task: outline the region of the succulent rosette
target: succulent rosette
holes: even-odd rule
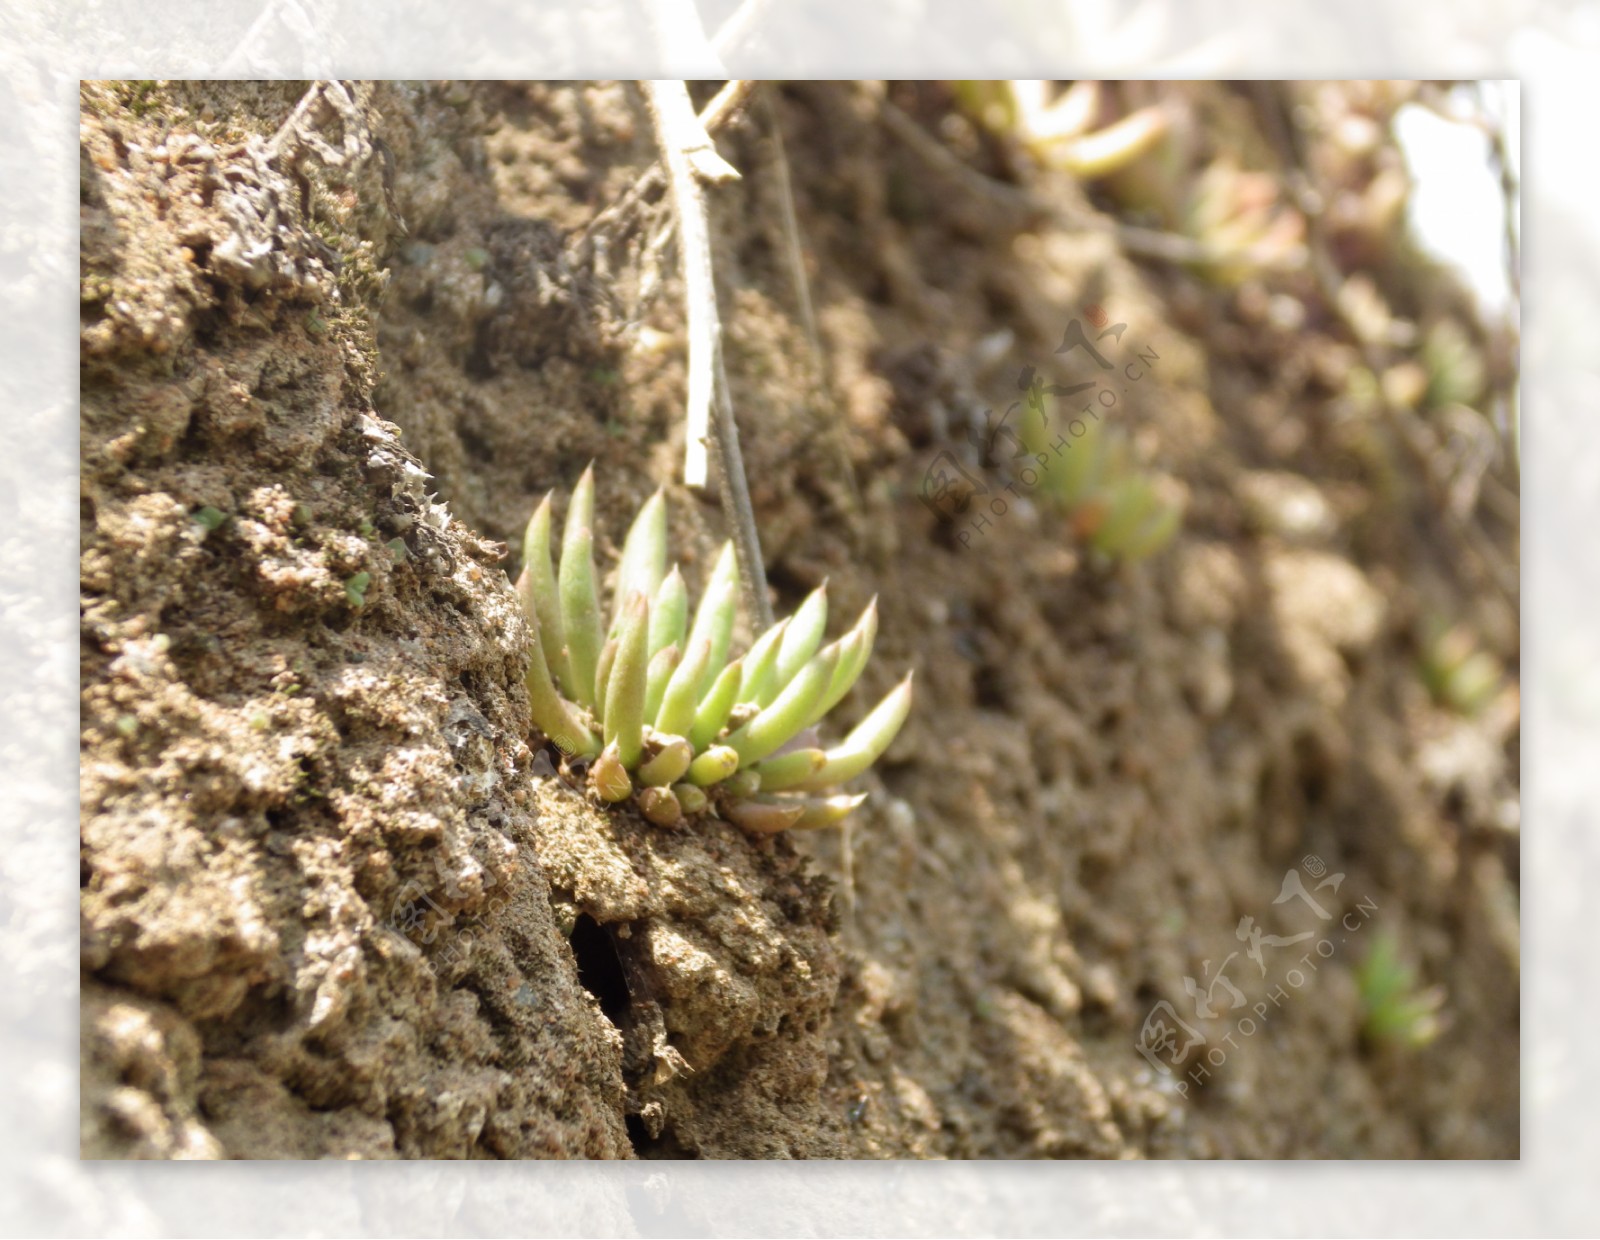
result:
[[[577,483],[567,510],[558,564],[552,554],[552,497],[547,495],[529,522],[524,541],[524,568],[516,586],[534,638],[526,679],[534,723],[569,758],[589,760],[589,788],[604,803],[634,802],[649,822],[672,827],[695,815],[712,812],[758,834],[835,825],[866,797],[836,792],[837,787],[868,769],[892,742],[909,712],[913,680],[908,674],[839,744],[823,746],[817,728],[857,681],[870,658],[878,624],[875,599],[848,632],[824,645],[828,615],[826,582],[810,594],[795,612],[760,635],[742,656],[730,660],[741,590],[732,543],[723,546],[692,616],[688,589],[679,567],[667,568],[667,506],[660,490],[641,507],[624,541],[608,619],[602,610],[593,553],[594,484],[592,466]]]

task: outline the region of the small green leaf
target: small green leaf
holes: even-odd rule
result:
[[[707,680],[726,662],[737,614],[739,578],[733,543],[724,543],[698,607],[688,640],[691,649],[699,639],[708,638],[711,642],[711,655],[706,676],[699,687],[702,694],[708,687]]]
[[[191,515],[191,519],[210,533],[221,527],[228,519],[227,514],[212,506],[207,505],[200,508]]]
[[[558,577],[562,624],[572,681],[563,685],[581,704],[592,707],[597,705],[595,694],[597,666],[603,640],[593,558],[594,483],[592,464],[585,471],[575,489],[567,512]]]
[[[680,662],[669,680],[654,718],[654,725],[658,731],[678,735],[688,734],[695,721],[696,701],[696,688],[703,679],[710,660],[710,639],[702,639],[691,651],[688,659]]]
[[[898,733],[909,712],[912,695],[912,676],[908,674],[849,735],[841,744],[829,750],[827,763],[816,775],[793,786],[808,791],[817,790],[844,782],[868,769],[887,748]]]
[[[687,587],[679,569],[675,564],[662,582],[651,604],[651,627],[649,647],[652,656],[669,646],[675,645],[681,650],[689,649],[686,642],[688,609]]]
[[[688,782],[701,787],[712,786],[726,779],[738,770],[739,758],[737,752],[726,746],[717,745],[711,747],[694,759],[688,771]]]
[[[615,634],[620,627],[625,603],[637,591],[648,599],[654,596],[662,584],[666,573],[667,537],[666,509],[663,491],[658,489],[646,502],[636,516],[625,539],[617,572],[611,632]]]
[[[525,679],[530,701],[530,713],[535,724],[565,753],[584,757],[591,756],[599,751],[600,745],[591,730],[579,719],[576,709],[560,695],[550,675],[536,617],[529,617],[529,623],[533,638],[533,646]]]
[[[779,691],[791,681],[819,650],[825,632],[828,610],[826,593],[827,583],[825,582],[808,596],[792,617],[782,642],[776,665],[776,686]]]
[[[551,554],[552,494],[547,494],[529,521],[523,541],[523,570],[517,584],[517,591],[527,615],[537,617],[540,629],[545,636],[545,651],[550,672],[568,693],[573,693],[574,679],[566,653],[560,598]]]
[[[645,701],[645,720],[650,723],[657,719],[670,680],[679,664],[681,655],[677,646],[673,645],[656,652],[649,662],[647,676],[647,689]]]
[[[606,694],[603,722],[604,734],[608,745],[615,745],[618,756],[626,770],[637,768],[642,755],[643,730],[648,683],[647,648],[649,615],[647,596],[636,591],[625,606],[622,626],[617,640],[617,650]]]
[[[776,671],[779,653],[790,622],[789,617],[775,624],[757,639],[743,659],[744,669],[737,699],[741,703],[769,704],[781,687],[777,682]]]
[[[347,599],[352,606],[358,608],[364,606],[365,596],[372,580],[371,572],[362,571],[355,574],[345,582],[345,591]]]
[[[781,791],[799,784],[812,777],[826,765],[827,755],[823,750],[815,748],[793,750],[760,763],[755,769],[760,775],[762,788],[767,791]]]
[[[734,705],[741,678],[741,660],[727,666],[715,680],[696,711],[690,733],[690,739],[697,751],[702,751],[714,742],[727,723]]]
[[[741,766],[747,766],[776,751],[806,727],[812,711],[830,686],[839,655],[836,649],[815,656],[766,708],[728,738],[727,744],[739,754]]]
[[[657,753],[641,765],[638,772],[640,782],[647,786],[662,786],[676,783],[683,778],[693,760],[693,751],[687,739],[682,737],[667,737],[661,743]]]
[[[701,813],[708,807],[709,799],[702,789],[692,784],[679,782],[673,785],[672,790],[678,800],[683,812],[690,815]]]

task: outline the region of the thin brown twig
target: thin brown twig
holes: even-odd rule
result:
[[[682,81],[649,81],[645,86],[657,137],[665,162],[679,241],[680,262],[685,288],[689,343],[685,480],[690,487],[705,486],[708,441],[714,442],[719,468],[719,485],[751,613],[763,632],[773,624],[760,545],[738,440],[738,432],[722,357],[720,325],[702,181],[738,175],[716,152],[689,99]]]
[[[576,239],[577,246],[585,245],[595,233],[614,220],[623,217],[648,195],[665,185],[665,174],[661,164],[653,162],[616,201],[606,206],[591,219]],[[697,115],[700,125],[709,134],[714,133],[732,117],[749,96],[755,85],[753,80],[729,80]]]

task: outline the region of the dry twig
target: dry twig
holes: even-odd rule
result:
[[[689,99],[685,84],[680,81],[651,81],[645,84],[652,117],[665,162],[679,239],[680,263],[685,286],[689,342],[685,481],[690,487],[704,488],[707,474],[707,450],[714,433],[723,503],[730,523],[750,611],[763,632],[773,623],[761,553],[721,351],[721,328],[717,305],[708,226],[701,182],[731,180],[739,175],[716,152]]]

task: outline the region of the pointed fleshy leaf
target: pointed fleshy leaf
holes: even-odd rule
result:
[[[678,735],[688,735],[694,723],[697,703],[696,697],[697,687],[704,678],[711,656],[711,640],[702,638],[690,651],[688,658],[679,662],[668,681],[654,718],[654,725],[658,731]]]
[[[675,794],[666,787],[650,786],[639,791],[637,802],[641,812],[647,820],[658,826],[671,827],[679,825],[683,818],[682,808]]]
[[[774,696],[786,686],[812,658],[820,647],[825,633],[828,611],[826,591],[828,586],[825,580],[822,585],[810,593],[791,619],[782,641],[776,664],[776,686],[772,691]],[[761,703],[766,706],[773,699],[769,697]]]
[[[694,759],[687,774],[687,781],[699,787],[709,787],[726,779],[738,770],[738,753],[725,745],[711,747]]]
[[[704,790],[692,784],[680,782],[672,786],[672,791],[677,798],[684,814],[689,815],[701,813],[708,807],[709,799]]]
[[[752,767],[735,772],[719,785],[725,793],[736,798],[751,797],[761,790],[761,777]]]
[[[667,515],[663,490],[658,489],[639,510],[624,540],[616,577],[611,631],[614,635],[620,629],[625,603],[635,591],[653,599],[666,574],[667,540]]]
[[[590,787],[601,800],[610,803],[620,802],[632,794],[633,788],[631,780],[614,744],[606,747],[590,768],[589,777]]]
[[[802,812],[792,825],[792,829],[816,829],[834,826],[867,799],[866,793],[852,795],[844,794],[821,798],[809,798],[802,802]]]
[[[839,661],[828,690],[813,712],[808,724],[815,725],[848,693],[869,661],[877,631],[878,621],[875,596],[852,630],[836,643],[840,648]]]
[[[827,756],[823,750],[815,748],[794,750],[763,761],[754,768],[760,775],[762,789],[766,791],[780,791],[794,786],[815,775],[826,764]]]
[[[908,676],[881,701],[841,744],[829,750],[827,762],[819,773],[793,786],[808,791],[829,787],[845,781],[865,771],[887,748],[899,731],[908,714],[912,697],[912,675]]]
[[[1096,427],[1077,439],[1068,439],[1068,445],[1062,449],[1059,456],[1049,460],[1049,489],[1070,507],[1083,503],[1095,494],[1107,472],[1111,436]],[[1054,428],[1060,437],[1066,437],[1071,421],[1065,424],[1057,423]]]
[[[1142,478],[1130,478],[1121,482],[1113,492],[1107,514],[1090,541],[1095,548],[1109,555],[1118,554],[1123,543],[1153,509],[1156,501],[1152,490]]]
[[[616,638],[609,638],[600,653],[597,665],[594,699],[599,709],[598,713],[603,716],[606,696],[618,646]]]
[[[530,711],[534,724],[567,755],[587,757],[599,751],[599,742],[587,725],[579,718],[579,710],[561,696],[552,679],[546,661],[544,644],[541,639],[536,615],[528,619],[533,636],[533,646],[525,679],[530,701]]]
[[[737,661],[727,666],[715,680],[696,710],[690,733],[691,741],[697,751],[703,751],[715,741],[727,722],[735,702],[742,675],[742,661]]]
[[[551,553],[552,491],[543,500],[528,523],[523,542],[523,570],[518,582],[518,590],[526,613],[536,616],[543,636],[546,661],[553,678],[570,692],[572,675],[566,654],[560,600]]]
[[[1124,542],[1121,553],[1124,559],[1130,562],[1137,562],[1160,550],[1171,538],[1177,530],[1181,521],[1182,512],[1177,504],[1159,502],[1156,511],[1148,515],[1144,523]]]
[[[671,645],[652,655],[648,667],[645,706],[645,721],[653,723],[658,714],[669,682],[680,662],[679,648],[675,645]]]
[[[744,668],[736,700],[740,703],[767,704],[775,697],[779,687],[776,683],[776,669],[778,656],[791,619],[786,618],[772,626],[760,636],[743,657]]]
[[[617,639],[617,650],[607,689],[603,719],[604,736],[608,745],[614,745],[625,769],[633,770],[641,761],[647,685],[648,602],[645,595],[635,592],[625,606],[622,626]]]
[[[574,491],[567,512],[558,577],[563,632],[566,642],[567,658],[573,680],[566,690],[585,705],[594,707],[597,664],[603,641],[593,559],[593,524],[594,502],[593,465],[584,473]]]
[[[724,803],[720,811],[731,823],[752,834],[765,835],[776,834],[794,825],[804,812],[804,806],[797,803],[792,805],[776,802],[752,800],[735,800]]]
[[[776,697],[773,702],[728,738],[727,744],[739,754],[741,766],[748,766],[775,752],[807,726],[812,711],[830,686],[839,655],[836,649],[817,654]]]
[[[711,678],[726,660],[737,615],[739,578],[733,543],[729,541],[724,544],[702,595],[688,639],[690,647],[703,638],[711,640],[711,655],[706,676],[699,687],[700,694],[706,693]]]
[[[641,765],[638,770],[639,783],[648,786],[663,786],[675,783],[681,780],[690,767],[694,754],[686,737],[666,737],[656,754]]]
[[[651,605],[650,652],[652,656],[669,646],[676,645],[681,650],[688,649],[686,642],[688,605],[687,587],[679,569],[675,564],[656,593]]]

